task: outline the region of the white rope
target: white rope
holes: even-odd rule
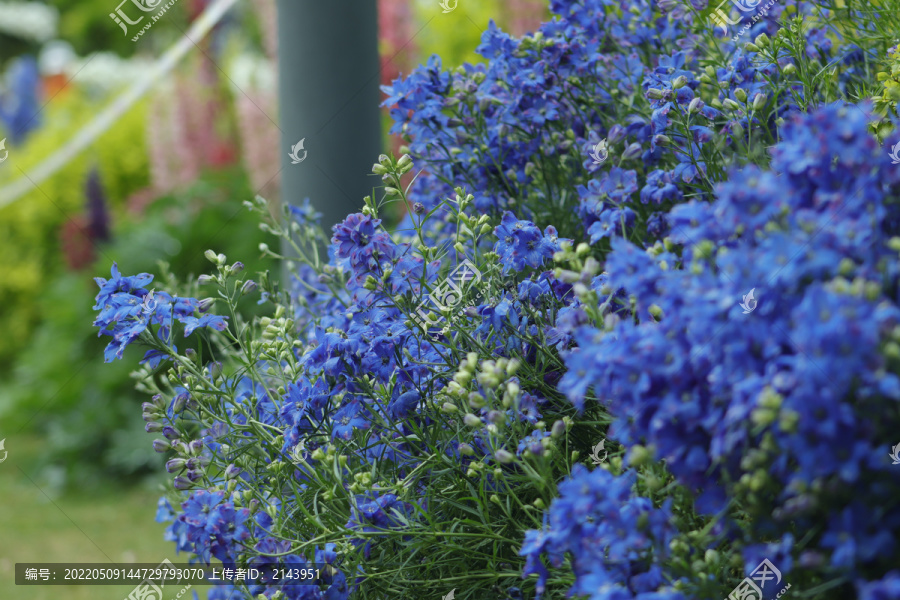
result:
[[[238,0],[219,0],[207,8],[201,16],[193,22],[185,36],[169,48],[151,68],[148,76],[136,82],[118,97],[101,113],[74,135],[68,143],[37,166],[30,173],[4,188],[0,189],[0,208],[10,204],[54,174],[67,164],[121,118],[131,106],[156,84],[161,77],[171,71],[181,58],[185,56],[191,48],[195,47],[195,42],[203,38]]]

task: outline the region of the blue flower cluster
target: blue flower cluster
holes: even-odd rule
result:
[[[587,389],[604,401],[615,418],[609,434],[625,446],[641,444],[651,447],[679,482],[697,494],[696,508],[704,513],[718,513],[737,497],[754,516],[748,524],[750,539],[782,538],[769,546],[788,545],[822,523],[822,531],[808,537],[799,560],[804,566],[825,563],[854,579],[890,566],[900,535],[900,514],[888,508],[900,489],[890,470],[889,454],[900,392],[900,379],[891,369],[900,323],[897,290],[898,178],[884,151],[866,131],[870,116],[863,107],[834,103],[810,114],[797,113],[783,129],[784,140],[773,149],[772,169],[744,168],[718,187],[714,203],[690,201],[669,212],[671,251],[661,247],[644,250],[618,239],[606,261],[608,284],[630,295],[634,315],[603,335],[587,326],[576,332],[577,346],[565,357],[568,370],[559,387],[580,407]],[[758,304],[740,303],[750,290],[754,290]]]
[[[541,559],[546,553],[552,567],[561,568],[567,554],[571,554],[571,565],[576,577],[575,583],[569,591],[570,595],[598,600],[684,600],[685,596],[667,585],[663,576],[663,563],[675,534],[669,502],[656,509],[650,499],[634,496],[635,473],[631,472],[617,477],[602,469],[591,471],[577,464],[570,478],[559,484],[559,497],[555,499],[546,514],[544,528],[527,532],[521,552],[526,557],[525,574],[538,574],[536,599],[544,594],[548,572]]]
[[[100,311],[93,325],[101,328],[99,334],[113,337],[104,353],[106,363],[122,358],[125,348],[136,340],[152,325],[158,325],[157,334],[162,341],[171,337],[171,327],[176,320],[185,326],[185,338],[199,328],[208,327],[221,331],[227,327],[226,317],[208,315],[194,316],[198,311],[202,312],[204,308],[197,299],[189,298],[175,298],[165,292],[152,292],[145,287],[152,282],[153,276],[146,273],[128,277],[122,277],[115,262],[111,269],[112,279],[94,278],[100,288],[94,309]],[[157,352],[149,351],[143,359],[155,367],[163,357]]]
[[[510,212],[506,211],[503,215],[501,223],[495,230],[495,235],[498,239],[495,250],[499,256],[503,271],[521,271],[527,266],[538,269],[560,249],[560,242],[556,230],[552,225],[547,227],[543,233],[531,222],[519,220]]]
[[[753,45],[713,39],[706,30],[704,1],[551,0],[555,18],[520,40],[490,25],[478,50],[489,62],[445,72],[437,57],[386,89],[396,131],[406,138],[412,157],[380,158],[372,170],[386,181],[385,201],[403,200],[410,209],[396,232],[387,231],[371,198],[330,232],[327,264],[302,259],[285,295],[260,282],[276,313],[255,322],[233,348],[219,348],[224,365],[179,358],[169,382],[143,409],[158,452],[175,452],[166,466],[182,496],[179,513],[163,502],[160,511],[178,548],[202,561],[328,563],[327,577],[307,587],[265,582],[215,588],[209,598],[274,597],[344,600],[359,592],[389,598],[406,581],[470,578],[477,597],[671,600],[728,596],[734,576],[770,558],[790,580],[834,590],[839,597],[898,598],[899,484],[887,458],[900,417],[900,316],[898,280],[900,170],[891,165],[887,149],[900,140],[895,132],[881,143],[869,133],[877,118],[867,105],[832,101],[835,90],[861,89],[872,53],[843,44],[837,27],[783,28],[788,16],[830,18],[807,1],[785,0],[752,25]],[[114,266],[112,280],[99,280],[97,325],[114,338],[105,355],[110,361],[138,338],[156,345],[143,359],[152,369],[175,356],[170,327],[225,329],[225,318],[203,314],[209,303],[146,290],[151,276],[122,277]],[[591,471],[577,461],[603,435],[623,451]],[[307,203],[286,214],[310,238],[319,218]],[[826,90],[795,74],[821,71],[837,67]],[[399,182],[414,160],[427,168],[407,192]]]

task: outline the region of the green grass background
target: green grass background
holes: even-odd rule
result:
[[[33,471],[41,442],[40,438],[17,435],[6,440],[7,459],[0,466],[0,600],[125,600],[135,586],[15,586],[15,562],[65,562],[98,563],[106,565],[140,562],[158,564],[167,558],[175,563],[186,562],[186,555],[176,556],[173,543],[163,540],[165,525],[154,522],[157,500],[161,494],[152,480],[125,490],[112,487],[98,487],[91,491],[52,497],[40,488],[39,474]],[[164,600],[174,598],[180,588],[165,595]],[[199,588],[201,597],[205,597],[205,588]],[[181,600],[193,597],[186,593]]]

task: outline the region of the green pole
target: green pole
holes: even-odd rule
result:
[[[380,111],[378,32],[376,0],[277,0],[279,48],[279,106],[282,135],[282,199],[297,206],[308,196],[315,209],[323,215],[322,224],[329,236],[333,225],[343,220],[348,213],[361,211],[364,196],[369,195],[380,180],[371,175],[371,167],[382,150]],[[290,156],[291,151],[302,139],[303,147]]]

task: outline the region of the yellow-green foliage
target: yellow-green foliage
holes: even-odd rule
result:
[[[900,46],[897,46],[889,56],[888,65],[888,70],[877,74],[878,81],[882,82],[881,94],[874,99],[876,109],[883,115],[892,114],[897,112],[898,99],[900,101]]]
[[[482,33],[486,30],[491,19],[507,32],[506,22],[509,10],[501,0],[460,0],[452,12],[442,13],[439,0],[415,0],[414,5],[418,24],[426,24],[424,28],[415,38],[423,64],[431,54],[437,54],[441,57],[444,68],[455,68],[466,62],[473,63],[486,62],[473,51],[480,43]],[[449,0],[449,6],[453,6],[456,0]]]
[[[11,204],[0,209],[0,254],[3,275],[0,280],[0,365],[7,364],[26,340],[32,327],[38,319],[35,300],[40,293],[43,282],[64,267],[59,240],[60,227],[70,218],[85,214],[85,182],[92,166],[98,167],[113,219],[117,213],[123,213],[126,197],[148,184],[148,166],[145,142],[145,107],[139,103],[93,144],[54,175]],[[43,125],[32,133],[23,145],[11,147],[9,159],[0,170],[0,189],[26,174],[55,151],[67,143],[78,130],[98,113],[102,106],[74,89],[65,91],[45,107],[41,115]]]

